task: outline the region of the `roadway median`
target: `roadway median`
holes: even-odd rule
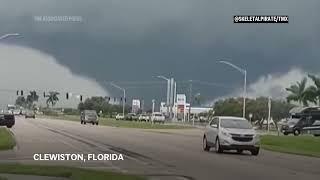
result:
[[[112,118],[99,118],[99,125],[116,127],[129,128],[149,129],[189,129],[194,127],[181,125],[173,124],[161,124],[146,122],[131,121],[121,120],[116,120]],[[57,120],[65,120],[79,122],[80,124],[80,118],[79,116],[71,115],[48,116],[46,115],[40,115],[37,117],[42,118]]]
[[[8,129],[4,127],[0,127],[0,149],[1,151],[6,150],[10,150],[14,148],[16,143],[15,142],[14,136],[13,135]]]
[[[320,157],[320,138],[307,135],[297,136],[280,136],[268,135],[265,135],[261,136],[261,145],[263,149],[279,152],[293,154],[309,156],[314,157]]]
[[[45,177],[59,177],[72,180],[103,180],[107,179],[120,180],[146,180],[146,178],[139,176],[127,174],[118,173],[106,171],[102,171],[87,169],[71,167],[53,166],[30,165],[20,164],[0,164],[0,174],[33,175],[38,176],[42,176],[46,179]]]

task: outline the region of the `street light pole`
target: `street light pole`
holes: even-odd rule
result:
[[[247,78],[247,72],[246,70],[239,67],[227,61],[219,61],[219,63],[222,63],[232,67],[240,72],[244,75],[244,82],[243,97],[243,118],[245,118],[246,112],[246,96],[247,92],[246,94]]]
[[[11,36],[18,36],[21,34],[15,33],[8,33],[10,34],[6,34],[2,36],[0,36],[0,40],[7,38]]]
[[[244,85],[243,100],[243,118],[245,118],[246,112],[246,97],[247,91],[246,93],[247,89],[246,91],[247,87],[247,72],[248,71],[244,70]]]
[[[122,102],[123,108],[123,113],[122,113],[124,118],[125,114],[125,104],[126,94],[126,90],[123,88],[111,82],[110,84],[114,87],[119,89],[123,91],[123,94],[124,98]]]
[[[171,87],[170,89],[171,82],[170,84],[170,79],[164,76],[156,76],[156,77],[167,81],[167,97],[166,102],[167,100],[166,104],[167,108],[167,113],[170,114],[170,105],[169,107],[170,101],[170,91]]]

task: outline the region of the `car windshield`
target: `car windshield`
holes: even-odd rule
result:
[[[235,119],[223,119],[220,126],[224,128],[228,128],[245,129],[252,129],[252,127],[249,122],[245,120]]]

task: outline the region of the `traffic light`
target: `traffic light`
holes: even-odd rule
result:
[[[46,95],[44,91],[43,93],[43,97],[46,97]]]
[[[123,98],[121,96],[120,100],[122,103]]]
[[[112,98],[108,97],[108,101],[112,100],[110,99]]]
[[[83,98],[81,94],[80,96],[80,102],[81,100],[81,103]]]
[[[19,91],[16,92],[17,96],[19,95]]]
[[[69,99],[69,93],[66,93],[66,99]]]
[[[20,94],[21,92],[21,96],[23,96],[23,90],[21,90]]]
[[[126,98],[124,98],[125,103],[126,102]]]

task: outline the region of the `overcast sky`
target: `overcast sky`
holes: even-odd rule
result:
[[[128,97],[134,97],[143,98],[150,102],[153,97],[159,101],[165,99],[165,84],[151,81],[159,81],[151,76],[158,75],[173,76],[178,80],[178,92],[186,92],[188,85],[186,81],[191,79],[223,84],[224,88],[205,85],[195,84],[194,91],[211,100],[223,96],[237,94],[241,91],[243,80],[242,76],[236,71],[222,64],[215,63],[219,59],[226,59],[248,70],[249,94],[253,96],[266,95],[277,97],[285,97],[284,87],[302,78],[305,73],[318,73],[320,65],[320,20],[320,0],[285,0],[281,1],[273,0],[226,0],[222,1],[206,0],[100,0],[67,0],[63,1],[45,0],[29,0],[27,4],[17,0],[0,0],[0,34],[15,32],[22,34],[20,38],[12,38],[1,41],[0,52],[2,70],[10,61],[11,67],[18,66],[9,77],[10,68],[6,68],[4,72],[0,72],[2,76],[1,83],[13,89],[25,87],[29,84],[36,88],[43,89],[55,88],[76,92],[81,91],[87,95],[96,94],[121,96],[121,92],[107,85],[103,81],[114,81],[128,88]],[[289,15],[290,24],[233,24],[232,16],[238,14],[249,15],[254,14],[261,15]],[[82,16],[82,22],[41,22],[35,21],[34,16],[65,16]],[[3,92],[0,98],[10,100],[8,94]],[[55,84],[47,83],[49,78]],[[144,84],[138,83],[142,81],[149,82]],[[33,80],[26,84],[37,76],[37,81]],[[132,81],[137,83],[122,83]]]

